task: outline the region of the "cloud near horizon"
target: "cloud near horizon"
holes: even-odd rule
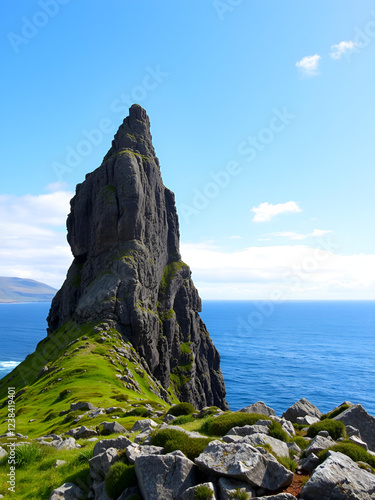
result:
[[[280,299],[340,299],[372,299],[375,291],[375,255],[338,255],[339,244],[335,243],[334,235],[325,230],[316,229],[312,232],[302,236],[297,233],[279,233],[285,237],[298,240],[308,236],[318,237],[312,247],[304,244],[250,247],[233,252],[227,252],[211,243],[181,243],[182,257],[192,269],[195,283],[203,299],[244,300],[266,299],[276,291]],[[56,288],[61,286],[72,260],[72,256],[66,238],[65,222],[72,193],[67,191],[58,191],[36,196],[20,196],[0,195],[0,229],[2,236],[0,243],[0,275],[28,278],[44,282]],[[301,211],[296,203],[291,211]],[[271,213],[270,218],[276,214],[274,208]],[[276,209],[277,214],[286,210]],[[273,207],[279,206],[264,204]]]
[[[297,61],[295,65],[298,69],[302,75],[302,76],[309,77],[315,76],[319,74],[319,64],[321,57],[320,55],[316,54],[312,56],[307,56],[303,57],[300,61]]]
[[[73,192],[59,190],[51,193],[34,196],[28,195],[19,197],[12,195],[0,195],[0,231],[2,235],[0,245],[0,276],[14,276],[42,281],[56,288],[60,287],[72,259],[70,249],[66,239],[66,232],[65,221],[70,208],[69,203]],[[57,189],[62,186],[53,186]]]
[[[297,213],[302,211],[302,210],[295,201],[289,201],[289,202],[277,204],[271,204],[267,202],[262,203],[257,206],[252,208],[250,211],[255,213],[253,218],[253,222],[269,222],[273,218],[281,214],[286,213]]]
[[[211,244],[181,244],[182,259],[189,264],[193,272],[193,279],[203,299],[246,300],[268,299],[275,295],[280,300],[314,299],[319,300],[348,299],[369,299],[375,295],[375,255],[340,255],[336,252],[339,245],[332,236],[326,235],[312,247],[305,245],[286,245],[251,247],[230,253]]]

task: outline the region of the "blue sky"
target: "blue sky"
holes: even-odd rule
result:
[[[375,4],[371,1],[222,0],[166,0],[159,2],[148,0],[24,0],[16,3],[8,0],[1,3],[0,30],[3,74],[1,100],[3,145],[2,149],[0,203],[0,275],[29,277],[59,287],[72,257],[65,241],[65,220],[74,186],[99,165],[132,101],[144,106],[150,116],[155,149],[161,164],[164,183],[175,192],[180,221],[183,259],[192,267],[194,279],[203,298],[258,299],[373,299],[375,288],[374,213],[373,192],[375,181],[374,156]]]

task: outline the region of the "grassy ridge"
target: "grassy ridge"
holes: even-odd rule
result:
[[[116,330],[110,330],[105,338],[101,332],[95,332],[93,325],[78,326],[70,322],[39,343],[35,352],[29,356],[17,367],[1,381],[0,394],[0,434],[7,432],[7,391],[9,386],[15,387],[18,395],[16,399],[16,432],[33,437],[37,437],[50,433],[62,433],[75,426],[82,425],[94,426],[107,418],[105,414],[95,418],[83,417],[77,425],[72,425],[72,421],[66,423],[64,415],[60,416],[60,412],[68,410],[71,403],[79,401],[89,401],[97,407],[107,408],[113,406],[120,407],[127,411],[131,411],[135,405],[140,406],[147,404],[164,410],[169,407],[156,393],[158,389],[158,382],[146,372],[138,355],[130,344],[126,344]],[[122,417],[116,421],[129,428],[137,418]],[[42,367],[49,367],[48,371],[40,375]],[[177,402],[176,397],[170,392],[171,401]],[[123,350],[127,353],[125,358],[117,349]],[[125,381],[119,379],[125,376]]]

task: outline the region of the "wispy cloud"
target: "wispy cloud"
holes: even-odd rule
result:
[[[51,193],[36,196],[28,195],[19,197],[12,195],[0,195],[0,276],[15,276],[34,279],[45,282],[52,286],[59,287],[65,276],[68,267],[72,259],[71,253],[66,240],[66,218],[69,211],[69,202],[73,194],[73,192],[59,190]],[[49,186],[50,190],[62,186]]]
[[[291,231],[283,232],[278,232],[268,233],[258,240],[261,241],[269,241],[270,238],[265,239],[264,237],[270,237],[283,238],[291,240],[303,240],[308,238],[321,237],[334,231],[330,230],[325,230],[315,229],[310,233],[300,233]]]
[[[287,202],[279,204],[271,204],[267,202],[262,203],[256,207],[252,207],[251,211],[255,213],[255,214],[252,220],[255,222],[269,222],[272,218],[284,213],[296,213],[302,211],[296,202],[292,201]]]
[[[296,62],[296,66],[302,75],[302,76],[309,77],[315,76],[319,74],[319,62],[321,58],[321,56],[317,54],[315,54],[315,55],[303,57],[301,60]]]
[[[331,48],[330,57],[334,59],[339,59],[344,55],[346,55],[350,53],[354,50],[359,46],[359,44],[353,41],[349,40],[350,41],[342,41],[338,44],[332,45]]]

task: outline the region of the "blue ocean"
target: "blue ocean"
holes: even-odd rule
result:
[[[290,301],[277,303],[249,301],[204,301],[201,315],[221,356],[221,365],[227,389],[227,401],[233,411],[259,400],[274,408],[278,416],[300,398],[305,397],[317,406],[324,413],[345,401],[362,404],[370,414],[375,415],[375,301]],[[36,345],[46,334],[46,319],[50,303],[29,303],[25,304],[0,304],[0,378],[10,371],[35,349]]]

